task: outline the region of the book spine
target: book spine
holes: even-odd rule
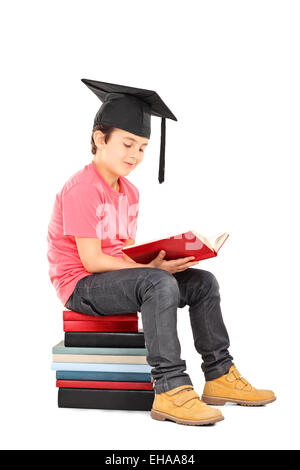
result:
[[[57,379],[56,382],[56,387],[73,388],[85,388],[108,389],[117,389],[138,390],[153,390],[153,384],[148,382],[128,382],[114,381],[80,380],[61,380]]]
[[[70,321],[98,321],[103,322],[110,321],[108,322],[115,321],[122,321],[137,320],[138,316],[136,312],[134,313],[119,314],[109,315],[98,315],[100,316],[94,315],[84,314],[73,311],[63,311],[63,320]]]
[[[64,380],[95,381],[117,381],[144,382],[151,383],[151,373],[114,372],[94,371],[56,371],[56,380]]]
[[[58,388],[58,407],[71,408],[102,409],[131,410],[149,411],[151,410],[154,398],[154,391],[150,390],[112,390],[69,388]]]
[[[144,334],[137,332],[121,332],[117,333],[105,332],[65,332],[64,338],[64,342],[65,346],[70,347],[118,347],[125,348],[129,347],[134,348],[145,348],[145,343]]]
[[[117,323],[119,322],[104,322],[106,323],[87,321],[89,322],[81,321],[64,321],[63,326],[64,332],[120,332],[138,332],[138,321],[132,321]]]

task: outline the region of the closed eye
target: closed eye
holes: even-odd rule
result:
[[[128,145],[124,144],[125,147],[130,148],[131,146],[132,145]],[[142,149],[139,150],[142,152],[144,152],[144,150]]]

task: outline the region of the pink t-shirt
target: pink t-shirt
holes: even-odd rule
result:
[[[48,233],[47,237],[48,247],[47,257],[49,262],[49,276],[59,298],[64,306],[71,295],[78,281],[82,278],[92,274],[85,270],[78,253],[75,236],[97,238],[101,239],[101,249],[106,254],[117,257],[123,257],[121,250],[127,239],[135,239],[137,226],[137,220],[139,205],[139,191],[126,177],[119,176],[119,192],[113,189],[104,179],[97,169],[93,161],[71,177],[57,194],[48,228]]]

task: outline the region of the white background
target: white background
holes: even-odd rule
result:
[[[7,1],[2,7],[0,23],[1,57],[1,275],[1,448],[14,449],[298,449],[299,393],[299,204],[300,44],[300,7],[297,1],[136,1],[29,1]],[[178,122],[167,120],[165,183],[160,185],[157,180],[160,137],[160,119],[152,117],[152,134],[143,162],[128,178],[139,188],[141,199],[137,238],[140,242],[192,228],[206,235],[217,235],[227,230],[230,236],[217,258],[203,261],[197,267],[212,271],[219,281],[223,316],[231,339],[230,351],[239,370],[255,387],[273,389],[278,401],[264,407],[252,408],[229,405],[221,408],[226,420],[209,427],[186,426],[152,420],[149,412],[61,409],[57,407],[55,372],[50,370],[52,346],[63,338],[62,307],[48,276],[46,235],[55,195],[70,176],[91,161],[90,138],[93,119],[101,103],[81,82],[81,77],[156,90],[177,118]],[[188,310],[178,309],[178,333],[182,347],[182,355],[197,392],[201,395],[204,384],[200,357],[194,348]]]

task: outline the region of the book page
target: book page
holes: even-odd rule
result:
[[[205,237],[201,234],[200,234],[194,230],[191,230],[192,233],[196,236],[209,248],[213,251],[214,251],[213,243],[212,243],[208,240],[209,239]]]
[[[214,247],[215,251],[218,251],[221,246],[227,237],[229,236],[227,232],[224,233],[218,237],[217,238],[214,243]]]

